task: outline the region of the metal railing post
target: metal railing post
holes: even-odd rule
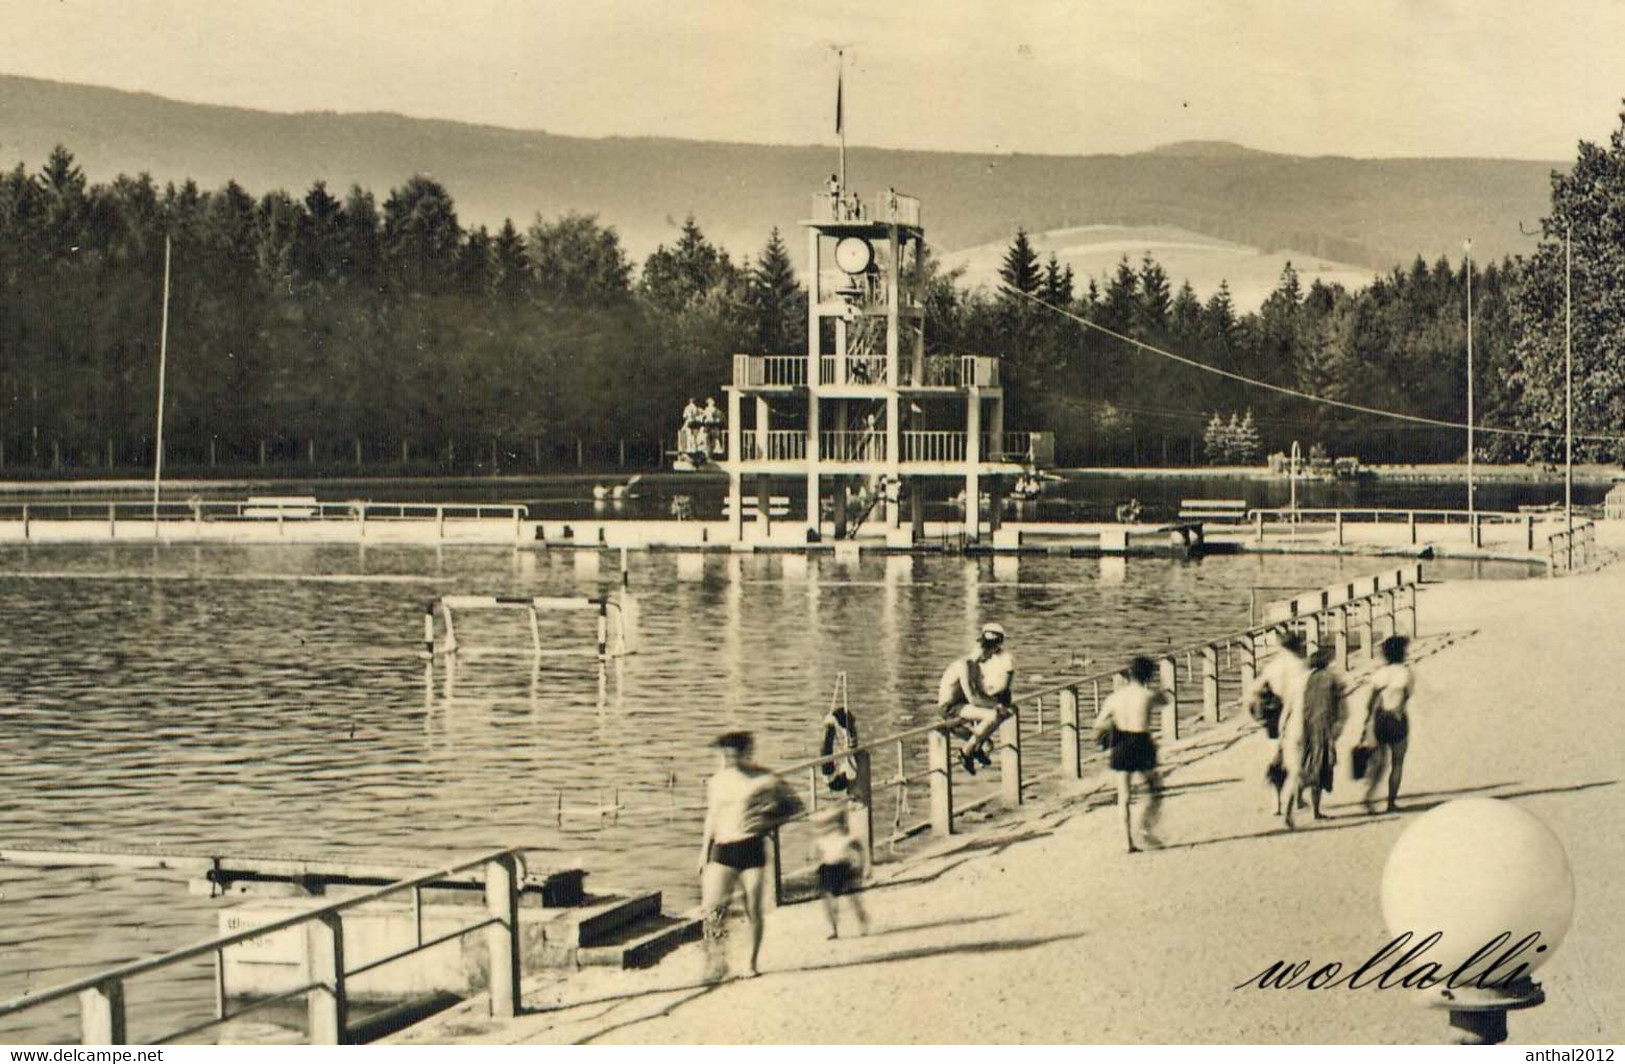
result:
[[[1160,676],[1161,686],[1168,696],[1168,700],[1162,711],[1161,728],[1161,736],[1165,742],[1179,739],[1177,706],[1178,705],[1177,663],[1172,656],[1162,658],[1160,662]]]
[[[311,1045],[336,1045],[345,1043],[347,1032],[347,995],[345,979],[342,921],[340,915],[329,913],[312,919],[306,923],[305,960],[308,981],[317,984],[307,992],[307,1007],[309,1023],[308,1040]]]
[[[125,1045],[127,1041],[125,1001],[122,980],[113,979],[80,992],[80,1011],[81,1043],[87,1045]]]
[[[1374,659],[1376,652],[1374,604],[1368,595],[1362,598],[1359,603],[1360,613],[1360,625],[1362,646],[1368,659]]]
[[[1334,638],[1334,650],[1336,663],[1340,669],[1347,670],[1349,662],[1349,624],[1348,605],[1337,606],[1333,620],[1335,625]]]
[[[1081,738],[1080,731],[1079,697],[1076,688],[1066,688],[1059,692],[1061,771],[1063,779],[1077,780],[1082,778]]]
[[[485,899],[488,915],[498,922],[486,928],[489,957],[490,1014],[497,1018],[511,1018],[517,1015],[520,995],[521,955],[519,916],[518,871],[515,855],[507,854],[488,862],[485,868]]]
[[[1344,518],[1343,511],[1340,509],[1335,512],[1335,521],[1336,545],[1341,546],[1345,544],[1344,531]]]
[[[999,745],[999,762],[1001,782],[1001,798],[1007,808],[1014,808],[1022,803],[1021,731],[1019,710],[1012,712],[1001,724],[997,733]]]
[[[116,503],[108,503],[108,528],[110,540],[116,539]]]
[[[1244,692],[1255,682],[1257,673],[1257,637],[1252,631],[1245,634],[1245,646],[1246,652],[1239,659],[1241,685]]]
[[[938,835],[945,836],[953,834],[953,807],[950,738],[946,730],[937,730],[928,734],[928,771],[930,782],[931,823],[933,832]]]
[[[1414,546],[1417,542],[1416,514],[1414,510],[1407,512],[1407,521],[1410,543]]]
[[[1220,679],[1218,646],[1208,645],[1202,649],[1203,667],[1203,710],[1204,720],[1210,724],[1219,722]]]
[[[1417,586],[1413,583],[1407,588],[1408,606],[1410,620],[1409,635],[1414,640],[1419,636],[1417,609]]]
[[[866,866],[873,862],[873,814],[872,767],[870,751],[860,749],[853,756],[857,776],[850,788],[851,799],[847,813],[848,830],[858,841],[863,849]],[[902,771],[900,762],[899,776]]]
[[[30,509],[28,504],[22,505],[22,531],[24,540],[30,539],[31,532]]]
[[[1264,537],[1263,528],[1263,511],[1255,511],[1253,515],[1254,521],[1254,537],[1256,542],[1262,542]]]

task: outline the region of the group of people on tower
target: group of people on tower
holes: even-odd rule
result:
[[[694,398],[690,398],[683,410],[683,427],[678,450],[690,454],[701,454],[708,457],[721,452],[721,430],[723,426],[723,415],[713,396],[708,398],[704,406],[700,406]]]

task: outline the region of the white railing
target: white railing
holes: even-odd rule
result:
[[[998,387],[1000,383],[999,359],[989,356],[967,355],[927,355],[917,367],[913,358],[905,357],[902,363],[902,384],[906,387],[936,387],[960,389],[972,387]]]
[[[851,356],[825,355],[820,357],[820,381],[821,385],[844,384],[882,385],[886,383],[886,355]]]
[[[904,431],[902,435],[902,462],[961,462],[966,460],[968,434],[964,432],[946,431]]]
[[[523,876],[520,850],[504,849],[243,930],[147,959],[135,961],[0,1004],[0,1019],[50,1003],[78,998],[82,1045],[126,1044],[128,1037],[126,984],[136,977],[211,957],[215,967],[215,1014],[211,1019],[143,1041],[162,1044],[194,1035],[260,1008],[302,995],[306,997],[309,1019],[308,1041],[312,1044],[342,1044],[350,1039],[348,980],[379,967],[482,930],[486,931],[488,984],[492,1017],[515,1017],[520,994],[521,952],[518,887]],[[425,939],[420,921],[413,944],[404,949],[358,963],[347,962],[343,918],[347,912],[398,893],[411,891],[416,909],[423,889],[474,868],[482,869],[486,904],[483,916],[449,933]],[[229,1007],[224,978],[226,950],[292,928],[304,932],[304,983],[290,991],[233,1010]],[[480,909],[470,906],[469,916],[480,917]]]
[[[0,503],[0,521],[21,521],[26,539],[31,523],[41,521],[106,522],[115,532],[118,522],[198,523],[228,521],[282,522],[341,521],[363,523],[378,521],[506,520],[514,523],[528,516],[528,507],[522,504],[373,502],[364,500],[324,502],[298,497],[268,497],[237,500],[187,500],[165,501],[42,500],[23,503]]]
[[[734,359],[733,383],[737,387],[804,387],[807,382],[807,357],[800,355],[761,355],[735,354]]]
[[[921,202],[918,198],[886,190],[866,199],[849,188],[834,192],[828,191],[812,194],[808,219],[815,222],[826,222],[864,224],[896,224],[917,227],[921,224]]]
[[[883,461],[887,458],[887,438],[883,429],[840,432],[828,431],[820,433],[820,459],[827,462],[850,462]]]
[[[805,434],[798,430],[774,430],[767,433],[764,449],[760,434],[754,430],[744,429],[740,442],[740,456],[742,461],[792,461],[806,458]]]

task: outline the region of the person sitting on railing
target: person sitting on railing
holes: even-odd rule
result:
[[[965,739],[960,751],[961,764],[967,773],[975,775],[977,762],[988,766],[992,761],[984,748],[995,729],[1010,715],[1014,670],[1013,658],[1004,648],[1005,632],[1000,624],[984,624],[979,636],[977,653],[953,662],[946,668],[939,683],[938,708],[942,717],[955,720],[954,734]]]
[[[1094,733],[1101,746],[1109,751],[1109,764],[1116,776],[1119,813],[1128,853],[1138,852],[1131,829],[1131,808],[1134,777],[1138,776],[1148,792],[1148,799],[1141,821],[1142,838],[1151,848],[1161,846],[1152,832],[1160,810],[1160,786],[1156,772],[1156,745],[1150,734],[1151,711],[1168,703],[1168,693],[1153,685],[1157,666],[1144,656],[1132,659],[1127,672],[1127,682],[1103,701],[1094,724]]]
[[[723,421],[723,416],[713,397],[708,397],[705,407],[700,412],[699,417],[702,428],[705,450],[708,455],[719,454],[720,431]]]
[[[699,447],[702,411],[696,399],[690,397],[682,412],[683,426],[678,449],[684,452],[698,451]]]

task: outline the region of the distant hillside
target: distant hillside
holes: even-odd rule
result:
[[[1073,266],[1080,292],[1091,278],[1111,274],[1125,254],[1136,268],[1147,252],[1168,272],[1176,289],[1181,280],[1189,280],[1204,302],[1226,280],[1238,310],[1256,310],[1277,285],[1286,263],[1290,261],[1306,289],[1316,279],[1353,290],[1369,283],[1374,276],[1371,268],[1331,261],[1291,248],[1268,251],[1171,227],[1133,227],[1098,225],[1032,233],[1031,242],[1042,260],[1053,252],[1061,263]],[[1007,243],[998,241],[943,255],[948,267],[964,267],[963,283],[971,286],[996,284]]]
[[[464,223],[499,224],[506,216],[525,226],[536,212],[591,211],[618,228],[635,259],[674,237],[685,214],[693,213],[707,233],[740,255],[756,253],[772,226],[791,231],[834,164],[833,148],[695,142],[652,138],[586,139],[384,114],[280,114],[176,102],[145,94],[0,76],[0,163],[37,168],[58,141],[69,146],[94,181],[147,170],[160,182],[192,176],[208,188],[234,177],[256,195],[277,186],[299,193],[319,178],[340,189],[357,182],[382,195],[416,171],[430,173],[450,188]],[[1533,246],[1517,227],[1545,214],[1552,164],[1509,160],[1307,158],[1275,155],[1215,142],[1191,142],[1130,156],[1016,156],[853,149],[848,170],[858,191],[869,196],[890,185],[922,198],[929,240],[947,251],[1006,241],[1018,224],[1036,232],[1096,225],[1173,227],[1268,253],[1291,248],[1294,256],[1383,270],[1415,256],[1459,255],[1468,234],[1481,257],[1497,257]]]

